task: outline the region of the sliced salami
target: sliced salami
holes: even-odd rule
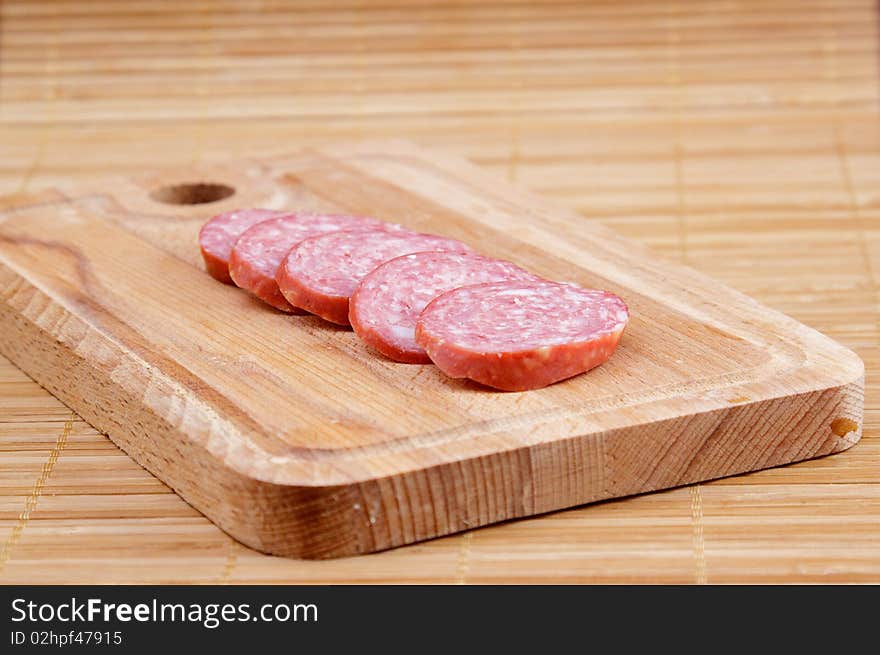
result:
[[[383,222],[372,218],[356,216],[311,214],[289,214],[258,223],[242,233],[232,249],[229,259],[229,272],[234,283],[277,309],[292,313],[305,313],[288,302],[281,293],[275,280],[277,270],[288,251],[299,242],[318,235],[341,230],[357,230],[364,229],[405,231],[399,226]]]
[[[350,302],[349,319],[357,335],[373,348],[395,361],[422,364],[431,363],[428,354],[415,342],[415,327],[420,313],[430,301],[443,293],[462,286],[501,281],[536,281],[538,277],[510,262],[487,258],[476,254],[453,252],[420,252],[395,258],[377,267],[363,279],[352,296]]]
[[[201,251],[207,271],[212,277],[226,284],[233,284],[229,271],[229,256],[234,244],[244,231],[256,224],[271,218],[283,215],[288,212],[265,209],[241,209],[220,214],[212,218],[203,225],[199,233],[199,242]]]
[[[427,250],[467,252],[471,248],[456,240],[434,235],[415,233],[396,233],[375,230],[356,232],[339,232],[305,240],[291,250],[278,270],[277,281],[283,295],[292,305],[303,308],[334,323],[348,325],[349,299],[362,279],[380,264],[405,254]]]
[[[620,339],[628,319],[628,308],[621,298],[608,292],[549,282],[501,282],[459,288],[438,296],[421,313],[416,329],[416,341],[443,372],[455,378],[468,378],[494,388],[510,391],[521,391],[540,388],[586,371],[605,362],[611,355]]]

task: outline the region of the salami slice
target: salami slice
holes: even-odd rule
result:
[[[318,235],[341,230],[356,230],[363,229],[404,231],[401,227],[371,218],[355,216],[312,214],[289,214],[258,223],[245,231],[236,242],[229,257],[229,272],[234,283],[277,309],[292,313],[303,313],[288,302],[281,293],[275,280],[276,273],[281,262],[291,247],[304,240]]]
[[[584,372],[605,362],[613,353],[628,320],[628,307],[619,297],[608,292],[549,282],[501,282],[458,288],[437,297],[421,313],[416,329],[416,341],[443,372],[455,378],[468,378],[497,389],[512,391],[536,389]]]
[[[201,251],[206,267],[207,272],[216,279],[227,284],[233,284],[229,271],[229,257],[233,246],[241,234],[254,225],[265,220],[285,214],[287,212],[265,209],[241,209],[220,214],[212,218],[203,225],[199,233],[199,242]]]
[[[436,250],[465,252],[470,250],[468,246],[456,240],[439,236],[412,232],[400,233],[373,230],[358,232],[339,232],[305,240],[291,250],[278,270],[277,281],[283,295],[291,304],[305,309],[334,323],[348,325],[349,299],[362,279],[379,265],[398,256],[419,251]]]
[[[415,327],[420,313],[431,300],[443,293],[462,286],[501,281],[536,281],[538,277],[510,262],[488,258],[475,254],[452,252],[420,252],[395,258],[381,265],[367,275],[358,286],[350,301],[349,318],[356,334],[369,345],[388,357],[399,362],[425,364],[430,362],[427,353],[415,342]]]

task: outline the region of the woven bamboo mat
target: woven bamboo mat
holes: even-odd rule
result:
[[[868,370],[864,439],[856,448],[831,458],[500,525],[371,556],[327,562],[300,562],[267,557],[238,545],[1,357],[0,362],[0,582],[753,582],[880,581],[880,117],[877,10],[873,0],[633,2],[411,2],[387,0],[213,2],[74,0],[39,2],[4,0],[0,6],[0,193],[24,192],[99,174],[279,152],[330,139],[401,137],[468,156],[489,169],[567,204],[667,256],[698,268],[842,341],[863,356]]]

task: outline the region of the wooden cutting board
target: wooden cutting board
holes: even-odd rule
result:
[[[858,356],[821,334],[692,270],[668,263],[597,224],[511,187],[460,159],[420,151],[407,143],[387,142],[312,149],[287,157],[97,181],[91,188],[67,188],[17,200],[18,208],[0,214],[0,351],[231,535],[261,551],[296,557],[331,557],[370,552],[512,518],[794,462],[847,449],[861,437],[864,368]],[[202,272],[196,236],[202,221],[221,210],[253,206],[361,213],[465,240],[487,255],[509,259],[547,277],[611,290],[628,301],[633,316],[616,354],[601,368],[556,385],[527,393],[502,393],[446,377],[433,367],[397,364],[372,353],[349,331],[310,317],[285,316]]]

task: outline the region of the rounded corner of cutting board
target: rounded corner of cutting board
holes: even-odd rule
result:
[[[848,377],[841,386],[858,385],[863,391],[865,382],[866,369],[864,361],[855,351],[847,348],[842,348],[848,361],[846,368]]]
[[[369,529],[370,522],[359,519],[363,507],[354,499],[359,497],[358,482],[346,486],[306,485],[278,485],[245,475],[245,490],[235,495],[212,499],[190,499],[190,493],[177,489],[182,496],[208,514],[215,523],[231,536],[247,546],[266,554],[301,559],[329,559],[356,555],[379,550]],[[213,511],[208,511],[206,504],[213,505]],[[201,490],[188,489],[197,494]]]
[[[803,372],[815,377],[815,389],[822,391],[838,391],[842,393],[856,394],[863,397],[864,393],[866,369],[864,361],[856,352],[823,334],[815,332],[817,339],[811,354],[821,356],[821,361],[812,361],[807,365],[795,370],[795,374]]]

